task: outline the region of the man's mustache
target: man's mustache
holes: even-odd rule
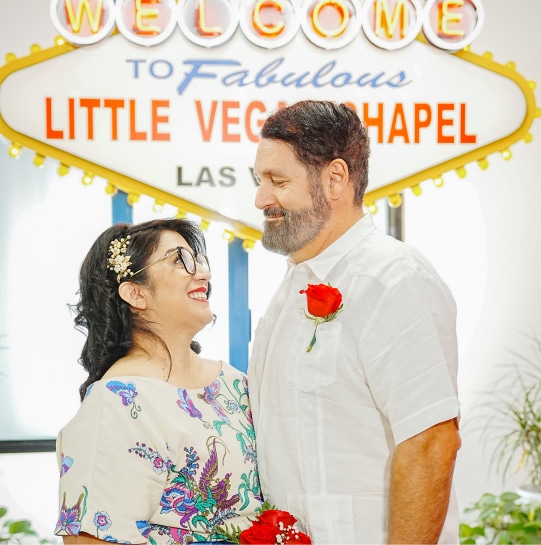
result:
[[[284,209],[280,207],[273,207],[271,208],[265,208],[263,211],[265,217],[278,217],[287,216],[287,211]]]

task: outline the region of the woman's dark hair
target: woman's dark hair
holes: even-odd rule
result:
[[[324,167],[337,157],[346,161],[351,178],[355,185],[355,204],[361,205],[368,182],[368,162],[370,151],[367,129],[353,109],[347,105],[330,101],[304,100],[279,110],[266,119],[261,132],[261,137],[283,141],[291,146],[298,160],[312,173],[319,174]]]
[[[158,246],[162,232],[167,230],[176,232],[184,238],[194,253],[206,253],[205,241],[202,233],[195,223],[184,219],[159,219],[137,224],[117,224],[104,231],[93,244],[82,264],[79,277],[79,302],[71,307],[75,313],[75,327],[87,335],[79,362],[88,373],[88,377],[79,390],[82,401],[89,385],[100,379],[116,360],[124,356],[134,347],[134,334],[138,333],[155,338],[162,342],[145,321],[132,311],[130,305],[120,298],[118,291],[117,273],[109,269],[108,259],[111,255],[109,251],[110,242],[130,236],[127,253],[130,257],[130,268],[133,273],[144,267]],[[120,282],[128,280],[143,285],[148,285],[148,271],[145,270],[133,277],[121,278]],[[193,340],[190,347],[198,354],[201,350],[200,344]],[[210,283],[207,294],[210,295]]]

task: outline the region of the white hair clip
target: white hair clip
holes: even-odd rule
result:
[[[130,256],[126,255],[127,247],[130,242],[130,234],[126,238],[116,239],[112,241],[109,247],[109,252],[112,256],[108,258],[109,269],[117,273],[117,282],[120,282],[122,278],[129,276],[133,276],[133,273],[129,267],[131,265]]]

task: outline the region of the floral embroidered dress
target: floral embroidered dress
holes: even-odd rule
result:
[[[57,441],[57,454],[60,470],[60,514],[55,531],[55,535],[74,535],[85,532],[106,541],[129,543],[182,543],[224,540],[217,527],[233,524],[247,529],[262,501],[256,463],[255,440],[245,375],[230,365],[223,363],[220,375],[212,384],[200,389],[183,389],[154,378],[134,376],[100,380],[91,385],[77,414],[60,432]]]

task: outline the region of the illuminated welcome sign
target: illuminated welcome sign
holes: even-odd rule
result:
[[[238,8],[228,0],[186,0],[178,4],[173,0],[97,0],[52,0],[50,10],[53,23],[60,34],[73,44],[82,45],[97,43],[109,35],[115,27],[126,38],[139,45],[154,46],[167,40],[177,26],[190,41],[203,47],[217,47],[230,40],[239,25],[244,36],[255,45],[268,49],[282,47],[293,39],[301,26],[305,36],[314,44],[325,49],[339,49],[350,43],[362,30],[370,42],[381,48],[392,50],[404,47],[413,41],[422,29],[427,39],[435,46],[445,50],[459,50],[472,43],[481,30],[484,18],[483,7],[479,0],[430,0],[424,5],[418,0],[366,0],[361,8],[356,0],[306,0],[299,6],[291,0],[243,0]]]
[[[0,131],[11,141],[10,152],[15,158],[25,148],[34,149],[36,166],[51,157],[58,161],[60,175],[72,167],[80,168],[85,185],[95,177],[106,179],[108,192],[125,191],[133,204],[141,193],[177,207],[180,213],[193,212],[206,221],[224,222],[234,235],[252,242],[259,238],[263,217],[253,204],[257,188],[252,171],[261,126],[268,115],[284,105],[308,98],[350,103],[366,123],[372,143],[369,182],[364,204],[373,212],[379,199],[386,198],[393,207],[400,204],[400,193],[409,187],[416,196],[427,179],[441,186],[444,174],[452,169],[463,177],[472,162],[485,169],[492,153],[503,152],[510,157],[509,146],[520,139],[529,140],[529,128],[538,112],[532,85],[509,64],[505,66],[467,50],[450,52],[436,42],[469,39],[480,27],[482,8],[472,2],[428,1],[422,9],[413,1],[364,2],[361,8],[347,0],[309,0],[300,7],[285,0],[242,0],[234,11],[226,0],[186,0],[177,5],[173,2],[74,0],[49,4],[64,34],[48,50],[34,47],[31,55],[18,59],[12,54],[0,69]],[[405,47],[404,43],[428,20],[433,21]],[[428,42],[428,28],[441,29]],[[76,39],[88,41],[83,47],[72,44]]]

